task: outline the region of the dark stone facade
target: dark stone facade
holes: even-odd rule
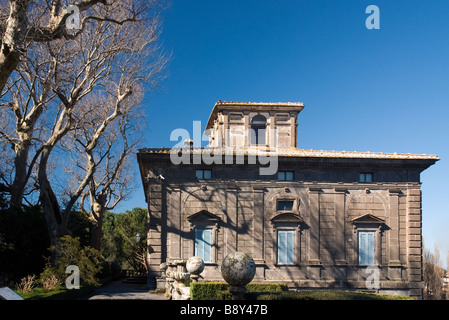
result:
[[[376,268],[376,291],[422,297],[422,241],[420,173],[438,160],[437,156],[425,155],[319,151],[297,149],[295,137],[293,148],[289,140],[282,152],[276,153],[277,171],[271,175],[260,175],[260,164],[250,164],[250,149],[241,150],[242,163],[225,164],[224,154],[220,165],[195,161],[194,156],[208,149],[184,148],[183,152],[188,155],[190,164],[174,164],[170,156],[171,149],[141,149],[137,156],[149,211],[148,245],[149,280],[154,286],[159,275],[161,263],[178,259],[187,259],[195,254],[195,229],[212,229],[211,259],[202,275],[205,280],[222,280],[220,269],[221,261],[231,252],[242,251],[251,255],[257,266],[255,281],[282,281],[299,288],[321,288],[370,289],[372,270],[360,263],[360,246],[358,234],[367,230],[373,234],[373,262],[371,266]],[[279,262],[278,230],[289,230],[294,238],[290,244],[292,260],[287,264]],[[254,111],[255,104],[233,104],[231,108],[240,108],[243,116],[251,116],[244,108],[249,105]],[[196,170],[210,170],[211,176],[204,179],[196,178]],[[227,113],[222,102],[220,112],[211,113],[215,118]],[[367,182],[360,182],[361,173],[370,175]],[[274,109],[271,105],[260,105],[261,110]],[[287,202],[288,208],[279,208],[279,201]],[[278,172],[290,172],[287,181]],[[291,123],[292,134],[296,134],[296,123]],[[278,112],[286,112],[277,103]],[[247,129],[251,120],[244,120]]]

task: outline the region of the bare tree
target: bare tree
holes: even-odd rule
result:
[[[114,2],[105,6],[90,8],[91,15],[89,19],[96,20],[96,24],[82,24],[82,31],[70,43],[55,36],[56,40],[33,43],[28,47],[28,53],[24,60],[29,63],[30,71],[25,73],[17,72],[17,77],[9,77],[7,94],[4,94],[3,113],[9,112],[9,119],[15,119],[15,130],[10,126],[0,127],[0,138],[14,147],[15,159],[19,158],[16,145],[24,145],[25,150],[20,158],[26,169],[24,173],[16,173],[19,166],[15,166],[16,176],[21,176],[19,188],[26,184],[35,167],[40,201],[44,210],[52,243],[60,236],[68,233],[67,223],[74,205],[81,197],[85,198],[85,190],[89,187],[92,204],[98,203],[102,207],[107,207],[106,199],[111,198],[115,191],[125,160],[113,166],[111,153],[103,153],[106,145],[112,151],[112,146],[120,135],[126,142],[126,124],[130,116],[129,107],[138,105],[143,96],[145,90],[151,90],[161,78],[161,72],[168,58],[161,54],[157,42],[160,30],[159,10],[149,10],[159,7],[160,1],[139,2],[130,0]],[[74,141],[73,150],[83,155],[86,160],[83,178],[71,181],[72,189],[60,198],[52,185],[49,164],[52,154],[59,154],[55,151],[69,135]],[[100,165],[109,165],[108,174],[99,179],[94,173],[101,172]],[[120,132],[112,140],[110,126],[114,126]],[[128,157],[132,145],[126,144],[123,158]],[[21,135],[20,129],[29,124],[27,135]],[[27,90],[15,91],[17,86],[24,86]],[[30,146],[33,146],[34,156],[29,155]],[[36,130],[36,125],[40,120],[42,124]],[[98,159],[94,157],[99,154],[103,154]],[[39,74],[37,66],[43,70]],[[122,200],[120,196],[115,202]],[[64,208],[59,207],[63,202]]]
[[[148,9],[148,4],[143,1],[133,1],[123,0],[119,1],[95,0],[79,0],[74,2],[57,0],[3,0],[1,10],[0,17],[2,20],[0,24],[1,30],[0,71],[0,94],[3,90],[7,81],[20,62],[21,58],[26,52],[28,42],[46,42],[58,39],[74,39],[83,32],[88,23],[94,21],[107,21],[122,24],[129,21],[134,21],[138,20],[141,13]],[[115,5],[121,2],[123,7],[127,7],[126,14],[119,19],[113,16],[106,15],[90,14],[89,9],[101,6],[106,7]],[[76,7],[80,14],[87,13],[80,21],[80,24],[76,30],[72,32],[66,28],[67,19],[71,17],[74,12],[70,8]],[[157,1],[149,1],[150,5],[154,5]]]
[[[159,12],[163,7],[164,1],[158,0],[144,1],[134,0],[116,1],[112,2],[87,0],[73,2],[83,15],[78,29],[71,31],[65,27],[66,20],[71,14],[65,6],[72,3],[68,1],[43,1],[0,0],[0,30],[2,34],[0,58],[0,96],[2,100],[0,111],[2,118],[0,122],[0,139],[5,151],[8,144],[14,152],[14,156],[8,151],[5,155],[13,159],[14,167],[3,166],[0,172],[0,190],[10,193],[12,206],[20,206],[34,165],[42,150],[37,147],[34,155],[29,155],[30,147],[36,146],[36,126],[40,129],[45,126],[39,122],[43,111],[49,109],[49,105],[56,93],[62,98],[61,92],[69,93],[60,82],[66,77],[66,88],[70,81],[77,81],[77,91],[73,91],[74,96],[62,101],[63,106],[56,107],[58,115],[62,110],[64,120],[70,119],[70,111],[100,79],[88,79],[93,74],[86,71],[77,76],[70,71],[80,71],[66,66],[80,61],[79,56],[69,50],[80,50],[80,43],[88,46],[96,25],[119,28],[130,24],[134,26],[145,24],[149,27],[147,33],[152,39],[157,39],[157,24],[149,24],[148,20],[157,21]],[[104,37],[104,42],[111,44],[114,38]],[[83,32],[89,34],[84,40],[78,41]],[[84,66],[90,69],[95,62],[91,60]],[[47,144],[44,153],[48,153],[51,144]],[[96,65],[105,65],[105,61],[100,61]],[[100,34],[107,32],[100,27]],[[99,45],[97,40],[90,45]],[[102,76],[108,75],[102,69]],[[145,40],[142,45],[149,44]],[[70,48],[62,50],[66,46]],[[72,41],[77,43],[73,46]],[[12,128],[11,123],[16,125]]]
[[[425,288],[424,291],[424,299],[429,300],[438,300],[442,299],[443,295],[443,285],[444,269],[442,268],[442,264],[439,253],[439,249],[436,244],[432,253],[429,249],[424,248],[424,260],[423,275]]]
[[[141,138],[140,134],[142,126],[143,113],[140,107],[141,96],[135,92],[122,107],[121,112],[112,119],[113,114],[109,110],[111,122],[100,136],[96,135],[104,122],[98,121],[102,119],[109,119],[103,114],[108,112],[110,105],[106,99],[97,96],[92,102],[84,105],[89,105],[94,109],[84,114],[84,120],[91,124],[82,126],[68,135],[70,147],[66,148],[70,150],[73,165],[68,167],[68,172],[71,179],[70,187],[84,190],[80,198],[80,208],[89,213],[91,237],[91,246],[100,249],[101,232],[104,212],[115,208],[117,204],[128,196],[132,189],[134,178],[131,165],[132,157]],[[88,147],[96,140],[96,147],[92,149]],[[71,191],[66,194],[71,194],[73,199],[76,192]],[[92,130],[98,122],[97,130]]]
[[[8,170],[3,170],[3,175],[9,170],[10,177],[3,180],[4,190],[11,194],[11,205],[15,207],[21,207],[27,183],[32,173],[32,169],[40,154],[39,135],[43,134],[42,128],[45,127],[44,120],[41,116],[45,109],[51,109],[50,103],[56,95],[51,91],[54,63],[48,55],[38,48],[34,48],[30,54],[17,68],[17,70],[6,85],[7,89],[2,98],[0,109],[1,118],[0,123],[0,139],[4,145],[10,145],[9,152],[3,154],[12,160],[14,166]],[[33,147],[35,152],[31,160],[29,159],[30,151]]]
[[[64,107],[61,118],[63,122],[58,122],[48,143],[43,148],[40,159],[39,176],[40,198],[49,222],[54,226],[52,230],[56,235],[66,233],[67,223],[72,207],[82,194],[85,188],[89,187],[93,213],[98,215],[104,211],[108,195],[122,167],[123,160],[112,169],[112,174],[106,170],[108,182],[97,184],[94,174],[101,162],[95,162],[93,151],[99,144],[99,140],[103,137],[107,127],[124,114],[124,106],[131,96],[150,80],[155,81],[166,60],[158,55],[152,64],[148,58],[154,58],[155,49],[154,45],[157,38],[156,28],[160,27],[158,19],[152,19],[148,23],[130,24],[122,26],[106,21],[97,24],[91,35],[86,31],[72,44],[81,44],[77,52],[82,52],[82,72],[74,74],[83,76],[57,88],[56,92]],[[82,147],[88,161],[86,175],[70,198],[62,213],[55,195],[46,174],[46,163],[49,154],[47,150],[51,151],[53,146],[66,134],[71,125],[78,132],[76,140]],[[98,87],[105,97],[104,101],[99,101],[105,106],[103,115],[99,121],[91,121],[83,115],[90,114],[79,109],[75,112],[75,107],[86,91],[88,95]],[[122,158],[128,157],[129,152],[126,144]],[[89,35],[86,47],[83,41]],[[121,127],[123,133],[124,127]],[[85,128],[80,130],[76,128]]]

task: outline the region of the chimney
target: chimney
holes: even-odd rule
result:
[[[189,139],[186,139],[184,142],[184,147],[187,148],[193,149],[193,140]]]

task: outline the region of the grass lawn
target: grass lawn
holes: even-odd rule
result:
[[[63,286],[59,286],[50,290],[46,290],[41,287],[36,287],[31,291],[27,293],[23,293],[15,290],[15,292],[25,299],[28,300],[72,300],[87,294],[95,287],[82,287],[79,289],[74,289],[70,290]]]

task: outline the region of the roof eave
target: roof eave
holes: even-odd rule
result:
[[[207,130],[213,127],[213,123],[216,118],[219,111],[224,109],[237,108],[252,109],[256,110],[262,107],[270,108],[270,111],[279,108],[287,109],[291,109],[299,113],[304,107],[304,103],[298,102],[237,102],[230,102],[218,100],[220,101],[216,102],[209,117],[206,127]]]

